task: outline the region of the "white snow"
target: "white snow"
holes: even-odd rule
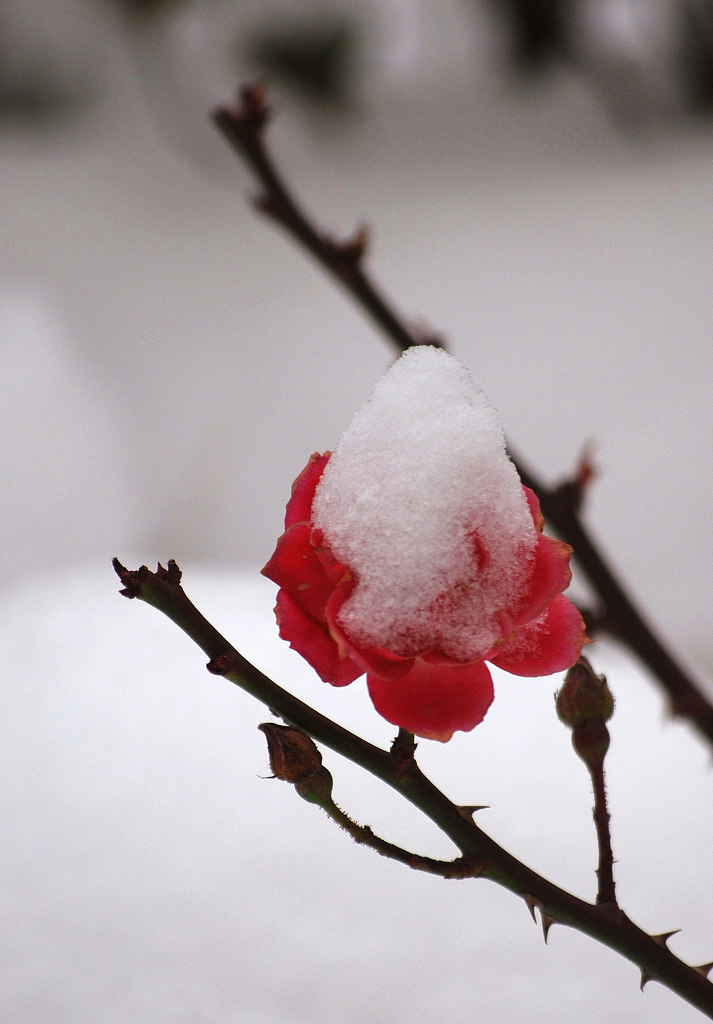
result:
[[[426,345],[406,352],[378,382],[369,401],[356,415],[331,457],[315,494],[312,518],[337,558],[356,572],[359,583],[341,611],[340,622],[356,640],[407,656],[424,649],[438,649],[454,659],[467,661],[484,655],[502,634],[501,615],[508,609],[530,571],[536,534],[517,473],[506,453],[503,433],[495,411],[466,369],[453,355]]]
[[[256,726],[270,717],[265,707],[223,679],[207,674],[203,654],[155,609],[121,598],[110,566],[104,560],[6,589],[0,631],[3,771],[0,780],[3,922],[0,938],[0,1019],[15,1024],[314,1024],[511,1022],[561,1024],[590,1020],[600,1024],[701,1024],[701,1014],[653,982],[641,994],[636,967],[570,928],[552,927],[547,946],[521,900],[483,879],[448,881],[408,869],[355,844],[320,811],[270,775],[264,736]],[[688,728],[664,718],[662,702],[637,662],[607,645],[595,653],[596,670],[606,673],[617,700],[607,769],[619,897],[627,914],[653,933],[681,927],[670,946],[689,963],[711,959],[713,876],[709,869],[713,814],[710,792],[710,753]],[[488,804],[477,823],[518,858],[583,898],[594,899],[596,855],[589,779],[553,709],[554,678],[532,687],[494,668],[498,697],[481,727],[448,743],[420,745],[417,758],[423,771],[456,803]],[[195,565],[185,574],[187,592],[248,658],[307,703],[382,747],[393,739],[393,729],[375,713],[361,683],[342,688],[314,684],[314,671],[279,638],[273,621],[274,586],[256,570],[219,574]],[[322,747],[340,806],[392,842],[434,857],[453,857],[458,852],[423,816],[375,778]]]

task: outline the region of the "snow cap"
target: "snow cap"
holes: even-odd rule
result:
[[[382,647],[405,657],[435,649],[458,662],[484,657],[498,639],[509,634],[507,619],[532,575],[536,532],[519,477],[506,452],[504,436],[495,411],[459,360],[437,347],[421,346],[408,349],[377,383],[368,403],[357,413],[328,462],[313,499],[312,518],[337,559],[352,569],[359,582],[339,613],[339,624],[360,644]]]

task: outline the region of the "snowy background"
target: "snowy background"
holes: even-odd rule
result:
[[[63,129],[5,128],[2,136],[0,281],[2,621],[2,1018],[22,1022],[270,1022],[517,1021],[688,1022],[701,1017],[653,983],[640,995],[635,968],[576,933],[554,928],[546,947],[520,901],[482,882],[449,883],[408,872],[363,850],[269,775],[259,706],[204,670],[202,655],[153,610],[118,599],[111,555],[130,565],[176,557],[198,606],[256,663],[336,719],[385,745],[391,738],[357,683],[345,692],[323,687],[274,636],[272,587],[256,574],[274,547],[291,481],[312,451],[332,445],[394,355],[357,309],[245,202],[253,183],[207,121],[206,110],[231,96],[236,70],[219,61],[222,5],[200,4],[127,45],[123,28],[105,10],[58,0],[54,17],[39,18],[36,2],[11,0],[3,16],[0,46],[61,79],[66,63],[100,86],[98,97]],[[455,3],[440,5],[437,23],[415,2],[363,5],[374,22],[368,75],[349,110],[317,109],[277,86],[272,148],[309,209],[337,234],[364,220],[374,228],[370,266],[410,321],[441,331],[499,409],[509,438],[549,482],[564,476],[591,439],[601,468],[586,512],[594,533],[670,643],[707,679],[713,674],[709,608],[713,604],[711,338],[713,135],[707,122],[686,117],[659,59],[637,64],[639,127],[629,131],[583,74],[561,72],[534,90],[514,87],[488,61],[490,38]],[[613,646],[598,644],[591,655],[618,697],[609,779],[620,898],[629,915],[653,932],[683,928],[671,945],[691,963],[713,958],[710,755],[683,726],[671,724],[648,679]],[[511,852],[577,893],[593,897],[595,851],[588,780],[551,708],[556,679],[526,684],[502,676],[486,723],[447,746],[421,744],[420,763],[455,800],[491,805],[478,822]],[[353,816],[420,852],[449,856],[441,838],[351,767],[328,755],[337,801]],[[665,30],[653,19],[645,40],[654,54]],[[617,21],[621,47],[641,39]],[[587,5],[630,13],[634,4]]]

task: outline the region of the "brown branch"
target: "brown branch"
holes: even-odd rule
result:
[[[421,337],[410,331],[369,278],[363,266],[366,239],[361,231],[344,244],[337,243],[315,228],[296,202],[279,174],[265,143],[264,130],[269,114],[261,87],[254,85],[242,88],[237,105],[218,108],[213,115],[216,124],[254,173],[265,191],[257,206],[278,222],[347,290],[400,351],[417,344],[442,344],[438,339]],[[512,456],[523,482],[538,494],[545,517],[559,535],[573,547],[576,562],[598,595],[601,603],[597,618],[641,659],[667,695],[672,713],[687,720],[706,741],[713,746],[713,706],[697,683],[676,660],[647,622],[614,574],[582,523],[578,513],[581,490],[571,484],[549,489],[520,459]]]
[[[132,572],[115,559],[112,564],[123,585],[122,594],[151,604],[178,625],[209,656],[208,669],[241,687],[281,717],[381,779],[429,817],[452,841],[463,856],[451,865],[462,866],[467,875],[487,878],[522,897],[533,915],[536,907],[548,929],[553,922],[570,926],[594,938],[638,965],[643,980],[656,979],[713,1020],[713,984],[707,980],[707,969],[690,966],[677,958],[660,939],[641,930],[616,906],[590,904],[556,886],[513,857],[486,834],[421,772],[414,758],[395,757],[331,721],[279,686],[249,663],[194,606],[180,586],[181,572],[173,560],[153,573],[145,565]]]
[[[603,762],[590,769],[592,783],[594,795],[594,806],[593,813],[598,841],[599,857],[597,872],[598,883],[597,904],[616,904],[615,885],[613,874],[613,866],[614,862],[611,842],[610,825],[610,816],[608,808]]]
[[[418,344],[441,345],[436,337],[420,336],[405,326],[370,279],[363,265],[367,244],[366,229],[358,229],[350,239],[340,242],[315,229],[307,216],[300,208],[285,184],[265,146],[263,129],[269,117],[269,109],[265,103],[261,85],[250,85],[242,88],[238,105],[217,108],[213,113],[213,121],[251,168],[265,191],[255,200],[256,207],[282,225],[356,300],[359,305],[377,324],[401,351]]]
[[[583,524],[576,507],[577,503],[567,496],[567,485],[553,489],[546,488],[523,463],[519,457],[516,462],[522,481],[538,494],[544,516],[554,527],[559,535],[572,546],[574,559],[599,597],[601,604],[599,617],[609,631],[634,652],[655,678],[668,699],[671,714],[689,720],[700,736],[713,745],[713,706],[699,686],[668,650],[627,593]]]

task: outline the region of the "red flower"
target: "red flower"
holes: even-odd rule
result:
[[[276,612],[280,635],[311,664],[324,681],[337,686],[347,685],[366,672],[369,693],[376,710],[390,722],[422,737],[447,741],[456,730],[469,731],[482,720],[493,698],[493,684],[486,661],[517,675],[540,677],[572,666],[587,640],[579,611],[561,594],[570,581],[570,546],[542,534],[544,523],[535,494],[524,488],[536,532],[535,553],[526,560],[527,578],[496,615],[499,636],[475,660],[457,661],[435,647],[407,655],[358,642],[340,623],[340,610],[358,585],[356,573],[335,558],[321,531],[313,526],[312,507],[315,491],[331,453],[315,454],[294,484],[285,517],[285,530],[262,573],[279,585]],[[462,596],[457,585],[439,596],[431,607],[436,616],[453,612]],[[476,569],[486,564],[490,555],[475,532],[470,539],[468,556]]]

